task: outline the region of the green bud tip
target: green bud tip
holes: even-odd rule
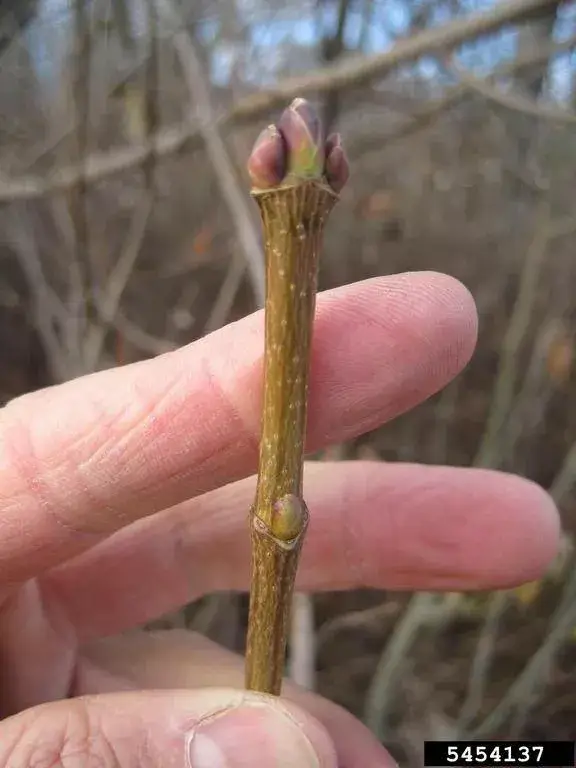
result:
[[[324,170],[325,156],[324,140],[321,122],[317,114],[309,102],[297,97],[282,114],[278,123],[278,127],[286,142],[288,155],[287,160],[287,172],[294,177],[306,179],[321,179]]]

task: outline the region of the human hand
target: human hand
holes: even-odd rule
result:
[[[258,313],[176,352],[128,367],[100,373],[17,399],[0,412],[0,640],[1,676],[0,768],[38,768],[49,765],[153,768],[269,766],[380,768],[394,763],[362,724],[336,705],[288,683],[280,700],[243,691],[242,660],[200,637],[186,631],[120,634],[211,591],[249,588],[249,540],[246,515],[253,498],[260,413],[263,313]],[[539,577],[556,552],[559,539],[558,513],[542,489],[523,479],[490,471],[357,461],[310,463],[305,473],[305,495],[312,517],[298,575],[298,589],[314,591],[371,587],[384,589],[467,590],[509,587]],[[433,273],[415,273],[367,281],[319,295],[312,360],[308,450],[315,450],[371,430],[441,389],[468,362],[476,340],[476,316],[472,298],[456,280]]]

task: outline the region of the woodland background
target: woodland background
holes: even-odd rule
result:
[[[26,391],[99,369],[156,355],[199,337],[258,308],[264,295],[259,227],[243,165],[256,134],[295,96],[307,96],[318,105],[328,126],[344,133],[353,174],[328,228],[320,278],[321,289],[377,275],[419,269],[441,270],[462,280],[474,294],[480,313],[480,344],[470,366],[445,391],[385,427],[329,452],[334,457],[495,467],[525,475],[551,491],[561,509],[565,530],[563,552],[544,580],[515,590],[474,596],[362,592],[298,597],[293,632],[292,671],[298,680],[337,701],[365,720],[404,766],[420,766],[422,739],[459,737],[574,738],[576,723],[576,573],[572,541],[576,523],[576,5],[549,0],[268,0],[0,0],[0,395],[2,403]],[[218,594],[206,598],[163,622],[192,626],[236,650],[242,650],[246,619],[246,597]]]

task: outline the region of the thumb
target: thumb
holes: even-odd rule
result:
[[[0,725],[0,768],[29,768],[40,765],[97,765],[101,768],[249,768],[256,766],[264,768],[337,768],[334,746],[322,725],[290,702],[250,692],[223,688],[210,688],[191,691],[148,691],[87,696],[38,706],[3,721]]]

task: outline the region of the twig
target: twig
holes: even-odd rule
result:
[[[416,60],[423,55],[451,49],[467,41],[528,17],[534,11],[554,5],[554,0],[508,0],[487,11],[453,21],[438,28],[426,30],[398,43],[391,50],[370,57],[356,56],[345,59],[342,63],[319,70],[310,75],[285,80],[273,89],[257,93],[243,100],[216,122],[220,128],[245,122],[269,111],[298,94],[327,93],[334,90],[342,90],[368,83],[377,77],[381,77],[396,67]],[[47,177],[30,176],[11,179],[0,179],[0,201],[35,198],[75,185],[81,172],[75,165],[59,170]],[[85,163],[85,180],[93,183],[141,164],[151,155],[150,147],[144,146],[124,148],[105,154],[93,154]],[[197,124],[188,122],[159,132],[154,139],[157,157],[173,153],[198,140],[200,129]]]
[[[305,101],[297,99],[282,115],[278,128],[267,128],[256,144],[249,161],[249,168],[254,184],[252,193],[260,209],[264,233],[266,265],[265,355],[262,429],[256,499],[251,511],[252,573],[246,661],[246,684],[249,689],[276,694],[281,690],[290,609],[296,572],[308,521],[308,511],[302,496],[303,457],[306,423],[310,348],[314,313],[319,255],[326,220],[347,177],[347,166],[339,141],[324,143],[319,120]]]
[[[244,255],[244,259],[233,256],[226,278],[211,312],[205,328],[205,333],[209,333],[225,323],[239,288],[247,266],[257,304],[263,306],[265,298],[265,286],[264,263],[260,241],[244,196],[241,191],[227,151],[215,120],[209,92],[206,87],[200,61],[189,35],[183,30],[176,32],[173,40],[180,59],[190,93],[190,98],[200,116],[200,130],[219,183],[221,191],[228,205]],[[311,610],[310,597],[303,595],[295,595],[292,610],[292,628],[291,657],[296,681],[310,688],[314,686],[313,656],[311,664],[309,656],[304,650],[309,650],[309,633],[308,621]],[[182,26],[173,7],[165,0],[158,1],[170,24]]]
[[[174,34],[173,42],[179,56],[190,94],[191,103],[195,104],[197,112],[201,117],[200,130],[217,177],[221,190],[230,210],[244,255],[244,261],[234,256],[217,300],[213,307],[205,329],[207,334],[225,323],[238,290],[247,264],[257,304],[263,306],[265,298],[264,262],[258,234],[252,222],[252,216],[240,188],[226,149],[215,120],[209,92],[206,87],[200,61],[189,35],[182,29]],[[308,687],[314,687],[313,669],[306,654],[302,653],[304,644],[309,649],[309,635],[308,620],[311,609],[311,599],[303,595],[295,595],[293,606],[291,656],[294,663],[293,671],[297,676],[297,680]],[[182,25],[172,5],[165,0],[157,0],[168,22],[178,27]]]
[[[485,99],[509,110],[522,113],[540,119],[571,124],[576,123],[576,114],[550,106],[537,103],[531,99],[519,93],[505,93],[482,78],[479,78],[457,63],[452,58],[443,62],[448,70],[469,89],[477,93]]]

